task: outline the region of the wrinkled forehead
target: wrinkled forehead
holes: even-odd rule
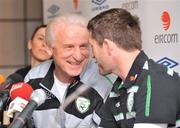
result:
[[[67,42],[78,42],[87,43],[89,38],[89,32],[88,32],[86,27],[79,26],[75,25],[71,25],[63,28],[61,26],[61,30],[60,28],[56,28],[56,30],[54,34],[55,35],[55,39],[56,41]]]

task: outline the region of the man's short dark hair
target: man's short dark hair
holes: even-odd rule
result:
[[[108,39],[112,41],[117,44],[117,46],[121,47],[126,50],[141,49],[142,47],[141,34],[140,25],[139,27],[138,17],[132,16],[127,10],[119,8],[115,8],[103,12],[97,15],[89,21],[88,25],[87,27],[90,32],[92,36],[92,38],[96,39],[100,46],[103,43],[104,39]]]

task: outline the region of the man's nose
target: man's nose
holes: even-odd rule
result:
[[[74,51],[73,56],[77,61],[81,61],[83,57],[82,56],[82,50],[81,52],[80,48],[76,48]]]

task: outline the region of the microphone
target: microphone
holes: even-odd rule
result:
[[[27,104],[29,102],[30,98],[31,95],[33,91],[32,87],[28,84],[23,82],[20,82],[13,84],[11,89],[10,90],[10,97],[12,102],[9,105],[9,106],[8,110],[7,115],[12,118],[13,117],[13,113],[19,111],[17,112],[21,112]]]
[[[28,101],[22,98],[18,97],[16,97],[9,105],[9,107],[7,112],[7,116],[11,118],[13,118],[13,113],[14,115],[15,118],[19,112],[22,112],[25,107],[28,103]]]
[[[3,110],[7,109],[5,107],[8,102],[7,102],[9,99],[9,93],[6,89],[6,91],[1,91],[0,94],[0,125],[5,124],[6,124],[5,120],[6,118],[4,116],[5,111]],[[7,120],[7,125],[9,123]]]
[[[9,99],[9,95],[8,90],[4,90],[7,89],[11,88],[12,84],[18,82],[23,81],[23,79],[19,74],[15,73],[13,74],[12,74],[5,80],[1,74],[1,78],[2,80],[1,81],[2,83],[0,87],[0,91],[2,91],[3,92],[1,96],[0,97],[0,110],[3,109]]]
[[[6,90],[2,91],[0,93],[0,110],[3,110],[4,106],[6,106],[7,102],[9,99],[9,92]]]
[[[11,100],[13,100],[17,97],[20,97],[28,101],[30,100],[30,97],[33,91],[33,88],[28,84],[23,82],[19,82],[14,84],[13,84],[10,90],[10,96]]]
[[[33,111],[39,106],[43,103],[45,102],[46,96],[45,92],[41,89],[37,89],[34,91],[33,92],[30,98],[30,102],[28,103],[24,109],[13,121],[8,128],[22,128],[28,119],[32,114]]]
[[[12,84],[19,82],[22,82],[23,80],[22,76],[16,73],[12,73],[14,74],[9,75],[5,81],[5,82],[2,83],[0,87],[0,90],[9,89],[10,89]]]

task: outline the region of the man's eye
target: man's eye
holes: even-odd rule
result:
[[[89,48],[89,45],[82,45],[81,48]]]
[[[72,46],[65,46],[64,48],[70,49],[74,47]]]

